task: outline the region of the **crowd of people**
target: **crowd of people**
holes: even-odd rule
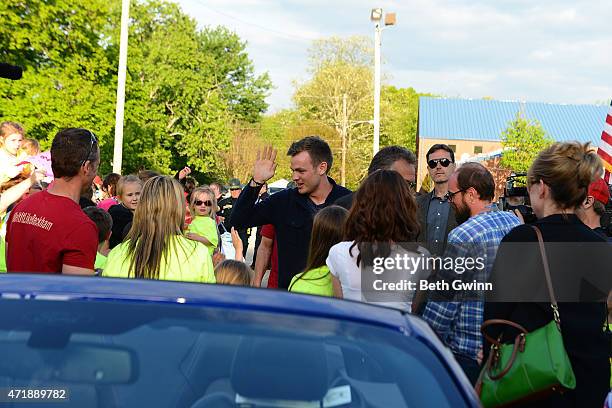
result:
[[[576,387],[563,393],[552,393],[537,401],[537,406],[600,406],[610,388],[610,338],[603,327],[608,318],[605,298],[590,302],[515,302],[498,303],[457,292],[443,295],[416,289],[381,297],[371,293],[371,276],[364,273],[380,258],[483,255],[485,260],[481,278],[506,284],[517,275],[536,286],[544,282],[543,259],[514,251],[514,243],[537,243],[540,233],[544,242],[604,243],[609,240],[599,222],[610,197],[608,186],[601,180],[602,166],[597,154],[585,143],[556,143],[542,151],[531,165],[527,178],[530,203],[538,220],[527,226],[518,212],[501,212],[495,202],[495,182],[489,170],[475,162],[456,167],[453,149],[440,143],[427,150],[426,163],[435,189],[422,194],[416,194],[416,155],[402,146],[383,147],[373,158],[366,177],[354,193],[339,185],[329,175],[334,159],[328,143],[312,135],[294,142],[288,150],[294,186],[271,195],[265,191],[267,182],[275,176],[277,151],[270,147],[258,152],[251,178],[243,187],[236,178],[229,182],[230,197],[223,198],[221,183],[198,186],[187,167],[172,177],[145,170],[133,175],[110,174],[99,179],[100,150],[94,132],[76,128],[62,130],[54,137],[50,152],[52,174],[31,164],[40,152],[35,142],[27,142],[23,128],[12,121],[0,124],[0,214],[2,218],[0,269],[11,273],[32,272],[184,281],[275,288],[281,290],[376,303],[421,315],[453,353],[470,380],[476,383],[491,349],[480,332],[483,322],[493,319],[509,320],[532,331],[559,317],[564,344],[576,377]],[[564,278],[553,272],[570,259],[589,265],[589,260],[579,253],[570,252],[550,260],[552,280]],[[422,266],[410,273],[418,280],[434,281],[444,278],[442,271]],[[251,266],[246,263],[249,234],[256,227],[257,243]],[[492,337],[513,341],[512,330],[492,329]],[[456,253],[484,247],[482,254]]]

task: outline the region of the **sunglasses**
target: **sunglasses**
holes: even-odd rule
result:
[[[86,156],[85,157],[80,163],[81,166],[83,166],[87,160],[88,160],[90,155],[92,154],[94,145],[98,143],[98,141],[96,137],[92,132],[88,130],[90,137],[90,146]]]
[[[464,192],[468,189],[462,189],[455,192],[452,192],[452,194],[449,190],[444,197],[448,202],[452,203],[453,201],[453,197],[457,194],[463,192]]]
[[[204,204],[204,205],[209,207],[212,206],[212,201],[210,200],[203,201],[201,200],[198,200],[194,201],[194,203],[195,206],[200,206]]]
[[[433,169],[436,168],[438,163],[440,163],[441,166],[446,168],[447,167],[452,163],[449,159],[445,158],[440,158],[442,159],[433,159],[428,161],[427,163],[429,167],[429,168]]]

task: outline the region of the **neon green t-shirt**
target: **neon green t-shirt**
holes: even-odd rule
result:
[[[107,257],[98,252],[97,251],[95,262],[94,269],[102,269],[102,271],[105,267],[107,262]]]
[[[166,259],[162,258],[160,267],[159,280],[165,280],[207,283],[216,283],[211,257],[206,247],[194,241],[188,239],[183,236],[176,236],[169,242],[168,255]],[[115,277],[128,278],[130,259],[129,261],[127,251],[129,240],[115,247],[109,254],[107,258],[107,262],[102,275],[109,277]]]
[[[300,273],[293,277],[289,286],[290,287],[289,291],[329,297],[333,296],[333,291],[331,274],[329,269],[326,265],[318,268],[312,269],[304,273]],[[298,278],[304,274],[306,275],[298,280]]]
[[[188,232],[194,233],[199,235],[207,239],[212,245],[207,247],[211,256],[218,244],[218,238],[217,227],[216,223],[212,218],[205,216],[196,216],[188,227]]]
[[[0,273],[4,273],[7,272],[6,262],[5,247],[5,242],[4,238],[0,235]]]

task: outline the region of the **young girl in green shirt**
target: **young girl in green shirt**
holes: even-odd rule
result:
[[[219,242],[218,232],[215,217],[217,206],[215,195],[209,187],[198,187],[191,193],[190,210],[194,217],[185,235],[189,239],[200,242],[206,246],[211,256]]]
[[[326,264],[326,260],[331,247],[342,241],[344,224],[349,211],[339,206],[333,205],[319,211],[314,218],[309,250],[309,255],[305,271],[294,276],[289,286],[289,291],[324,296],[333,296],[333,292],[331,275],[329,269]]]

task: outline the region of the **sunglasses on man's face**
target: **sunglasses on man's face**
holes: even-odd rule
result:
[[[196,200],[194,203],[195,206],[199,206],[204,205],[209,207],[212,206],[212,202],[209,200],[204,201],[200,200]]]
[[[442,159],[434,159],[427,161],[429,168],[433,169],[436,168],[438,163],[443,167],[447,167],[452,163],[449,159],[445,158],[440,158]]]

